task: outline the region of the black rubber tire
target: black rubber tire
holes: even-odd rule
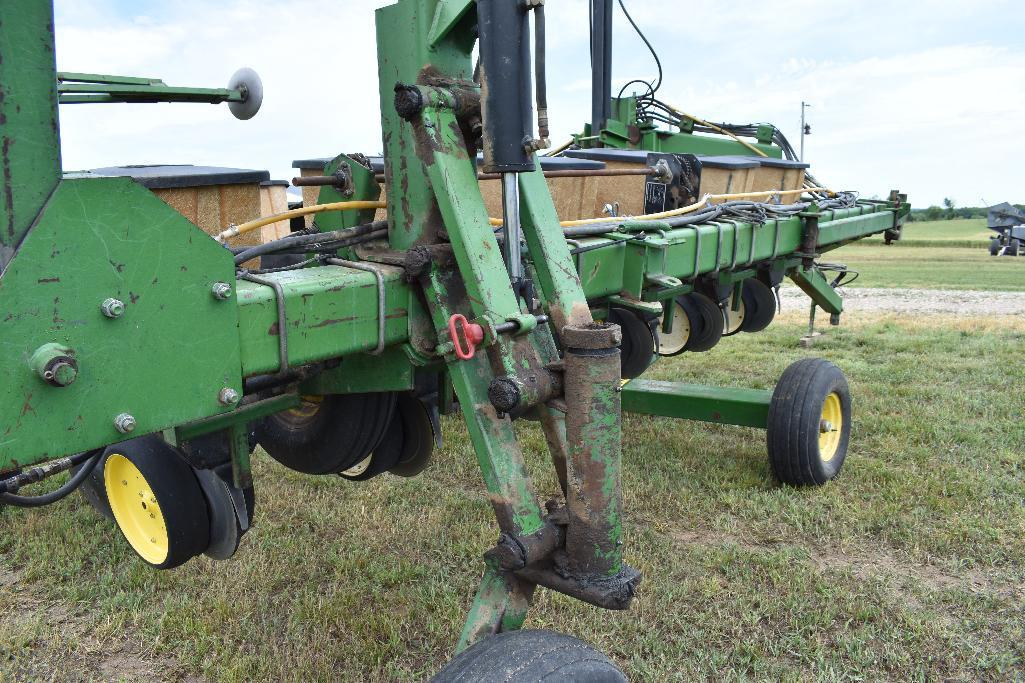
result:
[[[836,365],[822,359],[808,358],[793,363],[784,371],[773,392],[768,413],[767,442],[769,460],[772,470],[781,482],[795,486],[824,484],[838,475],[846,458],[850,438],[851,420],[851,396],[847,381],[842,372]],[[823,407],[830,394],[836,394],[839,400],[842,419],[839,440],[833,455],[827,459],[823,459],[819,446],[820,428],[823,418]]]
[[[774,319],[777,309],[777,302],[775,294],[771,288],[760,280],[753,278],[749,278],[743,282],[742,298],[745,306],[745,318],[741,326],[741,331],[747,333],[757,332],[765,329]]]
[[[398,462],[389,469],[390,473],[403,477],[412,477],[421,473],[429,466],[435,443],[434,429],[429,412],[430,408],[418,399],[409,395],[399,396],[397,411],[402,415],[403,433],[404,438],[402,454]]]
[[[1004,256],[1017,256],[1021,247],[1020,241],[1017,239],[1010,239],[1008,247],[1004,251]]]
[[[704,352],[710,350],[721,340],[724,328],[725,320],[720,308],[712,299],[698,292],[692,292],[677,298],[691,324],[691,333],[684,350],[694,352]]]
[[[115,519],[109,503],[103,481],[103,468],[106,454],[103,454],[89,476],[83,481],[78,490],[80,494],[92,508],[102,516],[112,521]],[[72,468],[71,473],[72,477],[80,470],[81,464]]]
[[[210,543],[210,520],[205,497],[195,472],[176,449],[158,437],[150,435],[110,446],[104,452],[105,476],[115,456],[120,455],[130,461],[140,473],[157,501],[167,534],[167,553],[162,562],[152,562],[137,552],[140,559],[156,569],[169,569],[177,567],[205,551]],[[120,483],[105,477],[108,500],[111,496],[110,486]],[[122,534],[121,520],[117,520]]]
[[[491,636],[475,644],[452,659],[446,667],[431,679],[432,683],[536,683],[540,682],[625,683],[628,679],[605,655],[579,639],[547,630],[518,630]]]
[[[632,311],[624,308],[610,307],[608,321],[620,325],[622,332],[622,341],[620,345],[621,375],[622,379],[633,379],[640,376],[656,359],[656,342],[650,325],[638,315]]]
[[[992,256],[996,256],[999,254],[1001,246],[1000,242],[998,238],[991,238],[989,246],[989,254]]]
[[[286,411],[264,418],[257,423],[255,430],[257,441],[273,458],[286,467],[303,473],[320,475],[340,473],[363,461],[382,441],[395,411],[396,393],[380,393],[327,395],[304,416],[295,411]]]

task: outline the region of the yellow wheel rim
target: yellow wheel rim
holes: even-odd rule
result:
[[[368,469],[373,459],[373,453],[372,453],[352,467],[342,472],[341,474],[346,476],[353,477],[361,475]]]
[[[732,293],[724,308],[726,320],[726,325],[724,331],[725,334],[732,334],[738,331],[742,325],[746,314],[746,308],[742,298],[738,310],[733,311],[734,298]]]
[[[104,470],[104,482],[111,508],[118,525],[129,543],[140,556],[152,565],[159,565],[167,559],[169,548],[169,539],[164,517],[153,491],[141,471],[124,455],[113,453],[106,460]]]
[[[688,342],[691,332],[690,322],[682,306],[675,301],[671,304],[675,307],[673,311],[672,331],[668,333],[663,332],[661,326],[664,316],[660,316],[658,329],[659,343],[659,354],[664,355],[672,355],[682,350]]]
[[[834,392],[827,396],[823,404],[819,428],[819,451],[821,459],[828,462],[835,457],[839,449],[843,427],[843,414],[840,396]]]

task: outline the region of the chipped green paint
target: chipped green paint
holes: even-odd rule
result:
[[[133,437],[230,411],[217,400],[222,388],[242,391],[237,308],[233,300],[219,301],[210,292],[214,281],[234,282],[232,255],[149,191],[125,178],[95,178],[62,181],[0,280],[0,400],[0,470],[103,446],[129,437],[115,430],[114,417],[129,412],[137,422]],[[79,373],[72,385],[58,388],[45,383],[29,362],[33,352],[48,342],[74,349]],[[124,302],[124,314],[108,319],[101,311],[102,301],[112,297]]]

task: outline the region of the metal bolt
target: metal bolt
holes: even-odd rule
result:
[[[820,433],[827,433],[835,431],[833,424],[827,420],[820,420]]]
[[[101,312],[108,318],[114,319],[123,315],[125,311],[125,306],[123,302],[115,298],[107,298],[100,304]]]
[[[127,434],[133,431],[136,426],[136,421],[134,417],[127,413],[121,413],[114,418],[114,426],[117,431],[123,434]]]
[[[226,387],[220,391],[218,399],[221,404],[227,406],[231,406],[238,402],[240,397],[238,392],[232,388]]]
[[[225,282],[217,282],[213,284],[211,291],[213,296],[219,300],[226,300],[230,298],[232,293],[232,289],[231,285]]]

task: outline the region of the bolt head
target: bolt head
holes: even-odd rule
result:
[[[107,298],[100,304],[101,311],[105,317],[113,319],[121,317],[125,311],[125,305],[121,300],[114,298]]]
[[[240,397],[239,393],[234,389],[229,387],[225,387],[220,392],[218,397],[219,401],[222,405],[229,406],[236,404],[239,401]]]
[[[127,413],[121,413],[114,418],[114,426],[117,431],[123,434],[127,434],[135,430],[136,425],[136,421],[134,417]]]
[[[46,371],[50,376],[45,378],[57,386],[64,387],[68,386],[76,380],[77,376],[77,365],[72,361],[63,360],[55,363]]]
[[[211,292],[215,299],[222,300],[226,300],[230,298],[232,294],[232,289],[231,285],[225,282],[216,282],[212,287]]]
[[[830,421],[822,419],[824,420],[820,420],[820,433],[828,433],[836,430],[833,425]]]

